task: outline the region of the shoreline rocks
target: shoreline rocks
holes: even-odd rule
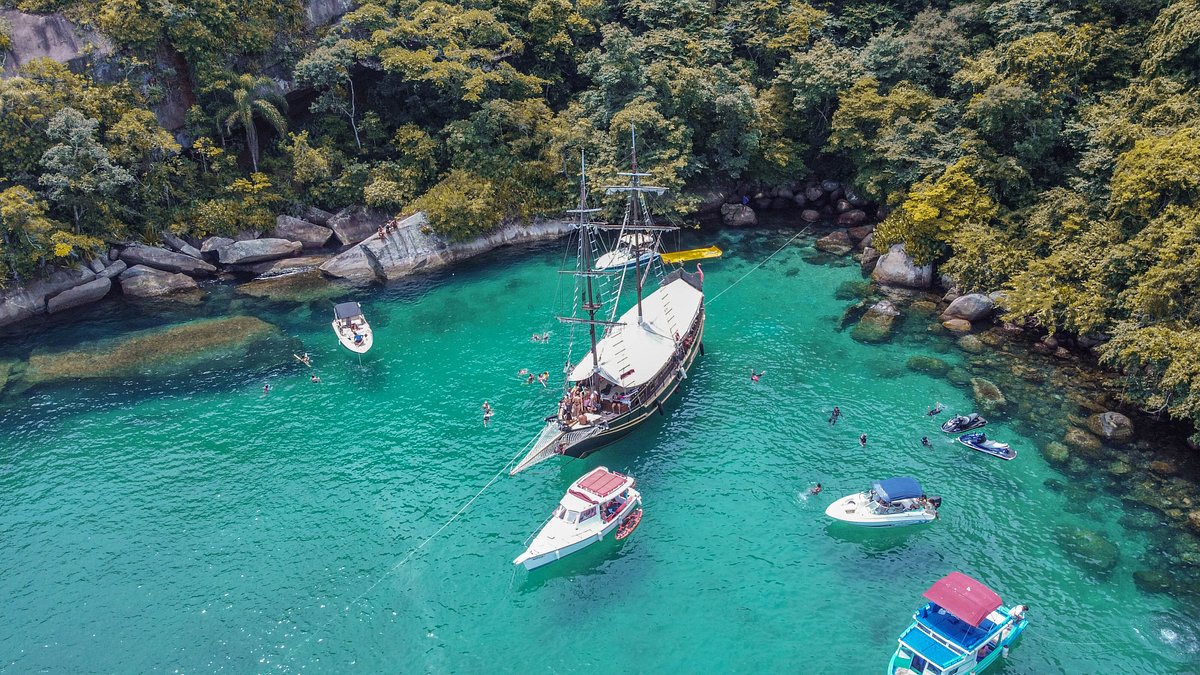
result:
[[[171,294],[182,291],[198,290],[199,286],[192,277],[182,273],[173,273],[142,265],[135,265],[122,272],[118,277],[122,292],[126,295],[137,298],[148,298]]]
[[[845,230],[836,230],[829,234],[816,240],[814,244],[816,249],[840,256],[850,253],[853,249],[853,243],[851,238]]]
[[[160,248],[142,245],[133,245],[123,249],[120,254],[120,259],[131,267],[140,266],[149,267],[165,272],[180,273],[192,276],[210,276],[216,274],[217,268],[204,260],[181,253]]]
[[[896,319],[900,316],[900,312],[891,301],[884,299],[874,304],[862,315],[852,332],[852,338],[860,342],[875,343],[883,342],[890,338]]]
[[[303,245],[299,242],[276,238],[261,238],[235,242],[219,249],[218,254],[219,262],[224,265],[235,265],[269,261],[294,256],[301,251]]]
[[[923,265],[916,265],[907,254],[902,243],[891,245],[888,252],[880,256],[872,273],[872,278],[882,285],[921,289],[929,288],[932,282],[933,274],[933,268],[931,264]]]

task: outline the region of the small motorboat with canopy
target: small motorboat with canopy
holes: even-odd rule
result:
[[[941,497],[927,497],[920,483],[913,477],[895,477],[873,482],[871,490],[846,496],[832,503],[826,510],[826,515],[837,520],[855,525],[869,527],[886,527],[919,524],[931,522],[937,518],[937,510],[941,504]]]
[[[1008,444],[988,439],[986,435],[982,432],[975,432],[962,435],[957,440],[968,447],[1005,460],[1013,460],[1018,454]]]
[[[628,535],[641,519],[641,494],[635,489],[636,479],[602,467],[598,467],[574,482],[526,551],[512,561],[531,570],[559,559],[602,540],[616,529],[618,540]]]
[[[923,594],[930,601],[913,615],[914,621],[898,640],[899,645],[888,666],[888,675],[964,675],[982,672],[1007,655],[1009,648],[1026,628],[1028,621],[1025,615],[1027,607],[1019,605],[1010,609],[1003,605],[1000,596],[979,581],[959,572],[953,572],[937,582]]]
[[[634,232],[618,236],[617,243],[613,249],[598,257],[595,264],[595,270],[604,272],[620,271],[649,264],[656,254],[658,242],[656,237],[646,232]]]
[[[371,349],[373,342],[372,330],[366,319],[358,302],[351,301],[337,304],[334,308],[334,319],[332,323],[332,327],[341,345],[358,354],[363,354]]]

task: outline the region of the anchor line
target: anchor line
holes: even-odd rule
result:
[[[468,510],[473,503],[499,479],[527,450],[536,441],[536,437],[528,443],[473,496],[458,509],[448,520],[384,572],[369,586],[361,593],[346,603],[347,610],[368,595],[385,580],[408,562],[428,544],[445,530]],[[339,618],[342,613],[338,612],[337,616],[332,617],[308,634],[301,642],[298,648],[305,646],[317,635]]]
[[[769,261],[789,245],[797,238],[807,232],[811,228],[810,224],[798,232],[774,252],[746,273],[732,284],[728,286],[710,300],[705,300],[705,305],[710,305],[723,295],[726,292],[742,282],[751,274],[756,271],[764,264]]]

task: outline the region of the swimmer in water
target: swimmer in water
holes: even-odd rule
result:
[[[859,440],[861,446],[865,448],[867,444],[867,436],[865,433],[860,435]]]
[[[839,406],[835,406],[833,410],[829,419],[829,425],[835,425],[841,414]]]
[[[542,374],[537,377],[537,381],[542,384],[543,387],[547,387],[548,379],[549,375],[548,371],[544,371]]]
[[[928,416],[932,417],[940,414],[944,410],[944,406],[939,402],[937,402],[934,408],[930,409],[927,413]]]
[[[751,381],[755,383],[759,382],[761,376],[765,374],[765,370],[756,374],[755,370],[751,367],[750,373],[750,377]]]
[[[493,411],[489,403],[485,400],[480,408],[483,410],[483,425],[486,427],[488,424],[490,419],[493,415]]]
[[[265,384],[263,390],[263,394],[266,395],[271,391],[271,385],[269,384]]]
[[[316,375],[314,373],[311,378],[311,382],[315,383],[319,383],[321,382],[320,378]]]
[[[811,495],[818,495],[822,490],[822,485],[818,482],[814,487],[810,488],[809,493]]]
[[[928,438],[929,437],[922,437],[921,441],[923,446],[927,447],[931,447],[931,443]]]

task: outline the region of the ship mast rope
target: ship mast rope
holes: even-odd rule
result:
[[[798,232],[769,256],[756,265],[733,283],[725,288],[710,300],[705,300],[705,305],[711,305],[725,293],[735,287],[782,251],[788,246],[797,238],[806,233],[812,226],[808,225]]]
[[[362,592],[346,603],[344,612],[346,612],[369,594],[385,580],[407,563],[428,544],[458,519],[493,485],[518,461],[536,441],[536,437],[528,442],[522,449],[447,520],[436,530],[394,563],[377,578]],[[307,635],[290,655],[294,656],[299,649],[311,642],[312,638],[323,632],[335,621],[343,616],[343,612],[338,612]],[[287,661],[286,656],[280,661]]]

